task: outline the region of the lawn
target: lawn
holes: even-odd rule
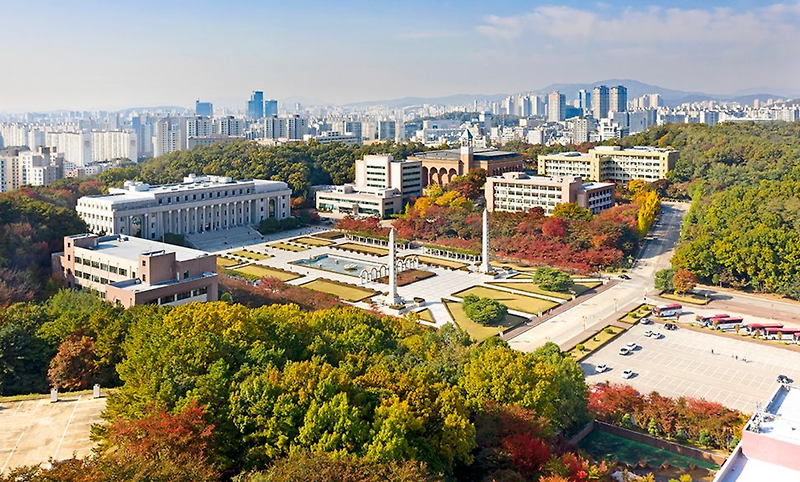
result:
[[[241,273],[252,279],[260,279],[265,276],[273,277],[283,281],[288,281],[300,278],[302,275],[288,271],[251,264],[231,271],[231,274],[236,275],[237,273]]]
[[[258,253],[248,250],[240,250],[229,253],[231,255],[237,256],[257,261],[271,258],[273,256],[266,254]]]
[[[505,305],[510,309],[531,314],[537,314],[548,310],[559,305],[557,303],[539,298],[507,292],[491,288],[480,286],[476,286],[451,295],[453,296],[463,298],[464,296],[472,294],[481,297],[489,298],[497,301]]]
[[[296,243],[314,247],[328,246],[335,243],[331,241],[322,239],[317,239],[310,237],[301,237],[290,240]]]
[[[220,268],[227,268],[238,265],[243,264],[242,261],[220,256],[217,256],[217,266]]]
[[[314,237],[328,240],[337,239],[344,237],[343,233],[336,231],[327,231],[325,232],[318,233],[311,235]]]
[[[675,301],[697,305],[706,305],[712,300],[706,297],[689,292],[690,293],[676,294],[672,293],[662,292],[659,296],[663,298]]]
[[[270,247],[294,252],[301,252],[309,249],[305,247],[297,246],[286,243],[280,242],[276,242],[278,243],[269,244]]]
[[[435,322],[431,313],[429,309],[425,309],[414,313],[418,315],[420,320],[429,322],[433,323]]]
[[[361,301],[376,295],[376,291],[347,284],[328,280],[320,278],[303,284],[298,286],[331,294],[343,300],[353,302]]]
[[[607,326],[598,333],[578,344],[584,344],[584,350],[582,351],[573,348],[568,353],[578,361],[588,356],[596,350],[600,348],[624,331],[622,328],[611,326]]]
[[[389,254],[389,250],[385,248],[374,246],[370,246],[354,243],[345,243],[334,246],[335,248],[359,253],[364,254],[380,256],[385,256]]]
[[[440,267],[452,269],[460,269],[465,268],[468,266],[466,263],[433,257],[421,255],[418,258],[421,263],[427,264]]]
[[[412,269],[404,271],[397,274],[397,282],[398,286],[403,286],[435,276],[437,275],[433,272],[416,269]],[[375,282],[388,284],[388,276],[384,276],[376,279]]]
[[[602,281],[586,281],[584,282],[574,282],[573,289],[578,297],[587,291],[598,287],[602,285]],[[557,297],[567,297],[564,299],[568,299],[572,298],[565,293],[555,292],[550,292],[537,287],[538,286],[532,284],[535,288],[541,291],[527,290],[526,291]],[[531,279],[533,275],[526,273],[517,274],[509,278],[510,279],[520,280],[525,279]]]
[[[568,300],[572,298],[572,294],[568,293],[556,292],[542,289],[537,284],[530,282],[489,282],[487,284],[536,294],[558,298],[564,300]],[[583,292],[587,291],[587,288],[575,284],[576,295],[582,294]]]
[[[511,314],[507,314],[503,322],[496,325],[481,325],[469,319],[464,312],[462,303],[444,300],[442,300],[451,315],[455,323],[462,329],[468,333],[473,340],[480,342],[498,334],[502,329],[510,327],[526,321],[526,318]]]
[[[718,467],[713,463],[677,454],[619,436],[595,429],[579,443],[579,447],[598,459],[615,460],[631,465],[635,465],[642,461],[646,461],[650,467],[659,467],[665,462],[672,466],[687,469],[690,464],[717,471]]]

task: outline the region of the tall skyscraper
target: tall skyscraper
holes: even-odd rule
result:
[[[198,99],[196,102],[195,114],[198,116],[210,117],[213,116],[213,107],[212,103],[208,102],[202,102]]]
[[[592,96],[590,92],[584,89],[578,90],[578,103],[577,107],[581,109],[586,113],[592,109],[591,101]]]
[[[278,101],[273,99],[267,99],[264,103],[264,117],[277,116],[278,114]]]
[[[247,103],[247,110],[248,118],[252,120],[258,120],[264,117],[264,106],[263,91],[254,91],[250,99]]]
[[[609,110],[612,112],[627,112],[627,88],[621,85],[611,87],[610,91],[609,100]]]
[[[559,91],[554,91],[549,95],[548,104],[548,121],[553,122],[561,121],[565,119],[566,102],[565,95],[560,93]]]
[[[600,119],[608,116],[609,106],[609,88],[603,85],[595,86],[591,95],[592,115],[595,119]]]

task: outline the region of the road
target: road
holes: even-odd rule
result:
[[[623,282],[522,334],[510,340],[509,344],[516,349],[527,352],[533,351],[546,342],[551,341],[563,346],[584,331],[599,330],[612,322],[645,300],[652,301],[653,280],[656,271],[670,266],[670,260],[675,246],[679,240],[682,221],[689,207],[688,203],[663,203],[660,220],[652,231],[652,239],[647,241],[635,266],[628,273],[631,279]]]

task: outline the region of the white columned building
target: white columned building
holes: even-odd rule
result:
[[[181,183],[153,186],[128,180],[122,188],[111,188],[108,195],[80,197],[75,209],[93,233],[130,235],[150,239],[162,239],[165,233],[188,234],[226,229],[231,227],[255,225],[267,218],[284,219],[290,217],[290,201],[291,191],[287,184],[279,181],[257,180],[234,181],[230,178],[218,176],[199,176],[189,175]]]

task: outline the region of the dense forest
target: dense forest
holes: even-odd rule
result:
[[[79,480],[108,480],[108,475],[138,472],[154,476],[145,480],[211,480],[243,471],[288,469],[280,461],[288,456],[333,457],[352,470],[351,464],[393,464],[420,476],[479,481],[496,472],[514,473],[528,481],[555,474],[571,481],[599,480],[606,470],[570,452],[559,435],[572,433],[589,419],[588,392],[580,366],[551,343],[530,354],[514,351],[498,339],[478,346],[452,324],[436,332],[411,320],[382,316],[353,308],[335,308],[307,312],[294,305],[274,305],[252,308],[223,302],[191,304],[173,308],[150,306],[121,310],[84,293],[61,291],[45,303],[18,303],[0,312],[0,389],[4,394],[43,390],[49,385],[78,390],[98,381],[118,388],[109,399],[106,417],[109,424],[97,432],[102,442],[98,457],[78,463],[86,475],[97,472],[98,476]],[[159,454],[154,461],[146,457],[153,451]],[[71,464],[53,470],[73,470]]]
[[[800,177],[800,123],[771,122],[767,123],[725,123],[712,126],[693,124],[673,124],[651,129],[644,133],[622,139],[624,146],[641,145],[671,146],[681,151],[680,159],[670,177],[675,193],[691,195],[692,207],[686,219],[681,242],[673,259],[674,267],[688,269],[703,282],[759,291],[774,292],[800,300]]]

